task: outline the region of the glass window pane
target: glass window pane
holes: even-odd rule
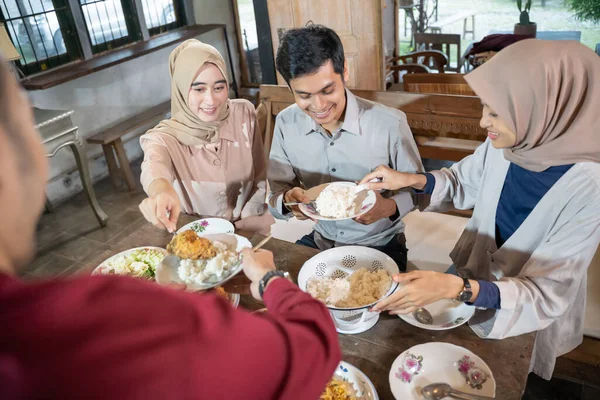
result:
[[[238,11],[239,15],[240,28],[242,36],[242,41],[246,59],[248,78],[251,83],[262,83],[262,72],[260,68],[260,61],[258,48],[259,46],[257,35],[256,21],[254,11],[253,0],[237,0]]]
[[[20,63],[27,64],[37,62],[61,55],[66,53],[66,48],[52,0],[3,0],[0,5],[7,28],[16,48],[23,58]]]
[[[173,0],[142,0],[143,11],[147,27],[149,29],[160,27],[178,22]]]
[[[112,41],[128,36],[128,30],[126,24],[122,5],[120,0],[80,0],[80,2],[92,45],[96,45]]]

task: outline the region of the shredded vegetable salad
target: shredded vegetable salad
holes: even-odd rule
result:
[[[103,274],[114,274],[132,276],[152,280],[154,280],[156,268],[165,256],[165,253],[156,249],[145,248],[135,250],[127,254],[118,257],[104,264]]]

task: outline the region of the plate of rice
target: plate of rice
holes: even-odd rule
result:
[[[373,384],[365,374],[357,368],[346,362],[342,361],[338,366],[333,376],[326,386],[324,391],[319,398],[319,400],[378,400],[379,398],[376,390]]]
[[[93,270],[92,275],[122,275],[151,280],[155,279],[156,268],[167,254],[165,249],[157,247],[139,247],[124,251],[113,256],[103,262]]]
[[[160,284],[168,284],[173,283],[186,284],[189,291],[198,291],[210,289],[221,285],[230,279],[242,270],[242,266],[240,253],[243,249],[252,247],[248,239],[234,234],[210,234],[201,236],[191,230],[187,230],[176,235],[167,247],[169,254],[159,265],[156,272],[156,281]]]
[[[366,213],[372,209],[376,202],[376,196],[373,190],[364,190],[352,182],[335,182],[326,186],[320,193],[315,201],[308,204],[300,204],[299,209],[308,217],[316,220],[333,221],[338,221],[356,218]]]

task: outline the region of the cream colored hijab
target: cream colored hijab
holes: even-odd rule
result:
[[[550,41],[531,39],[518,42],[502,50],[493,58],[465,77],[470,86],[483,102],[491,107],[511,130],[516,133],[517,139],[516,145],[503,151],[507,160],[531,171],[540,172],[552,166],[569,164],[586,161],[600,162],[600,57],[580,43],[572,41]]]
[[[213,47],[192,38],[182,43],[171,52],[169,62],[171,81],[171,118],[161,122],[154,128],[148,131],[148,135],[155,132],[164,133],[173,136],[181,143],[185,145],[196,146],[217,142],[219,138],[219,130],[223,123],[229,115],[229,102],[221,112],[217,121],[213,122],[204,122],[188,107],[188,94],[194,79],[202,65],[209,63],[215,64],[228,82],[226,65],[220,53]]]

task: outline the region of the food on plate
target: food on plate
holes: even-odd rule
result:
[[[313,277],[307,283],[307,292],[312,296],[330,306],[342,308],[352,308],[361,307],[375,302],[381,299],[388,291],[392,283],[392,279],[389,273],[383,269],[379,269],[372,271],[365,268],[360,268],[349,276],[341,278],[321,277]]]
[[[187,230],[175,235],[167,247],[168,251],[183,259],[199,260],[200,259],[205,260],[213,258],[217,255],[217,250],[211,241],[205,238],[198,236],[196,232],[192,230]]]
[[[357,214],[360,205],[355,201],[357,193],[357,187],[338,184],[330,184],[320,193],[316,200],[316,207],[317,211],[321,216],[339,219],[351,217]]]
[[[356,400],[360,399],[358,396],[356,391],[351,383],[335,375],[328,383],[326,387],[324,392],[320,396],[319,400]]]
[[[177,273],[182,283],[189,284],[203,284],[209,281],[220,281],[227,277],[234,268],[239,265],[240,259],[238,254],[230,249],[225,243],[215,240],[212,241],[204,237],[200,237],[192,230],[188,230],[176,235],[166,249],[180,258]]]
[[[165,256],[164,251],[148,248],[143,248],[132,251],[109,260],[101,265],[97,272],[102,275],[116,274],[119,275],[124,275],[152,280],[154,280],[156,268]]]
[[[218,295],[223,297],[229,300],[230,296],[229,295],[223,288],[224,287],[219,286],[214,289],[215,291]]]

